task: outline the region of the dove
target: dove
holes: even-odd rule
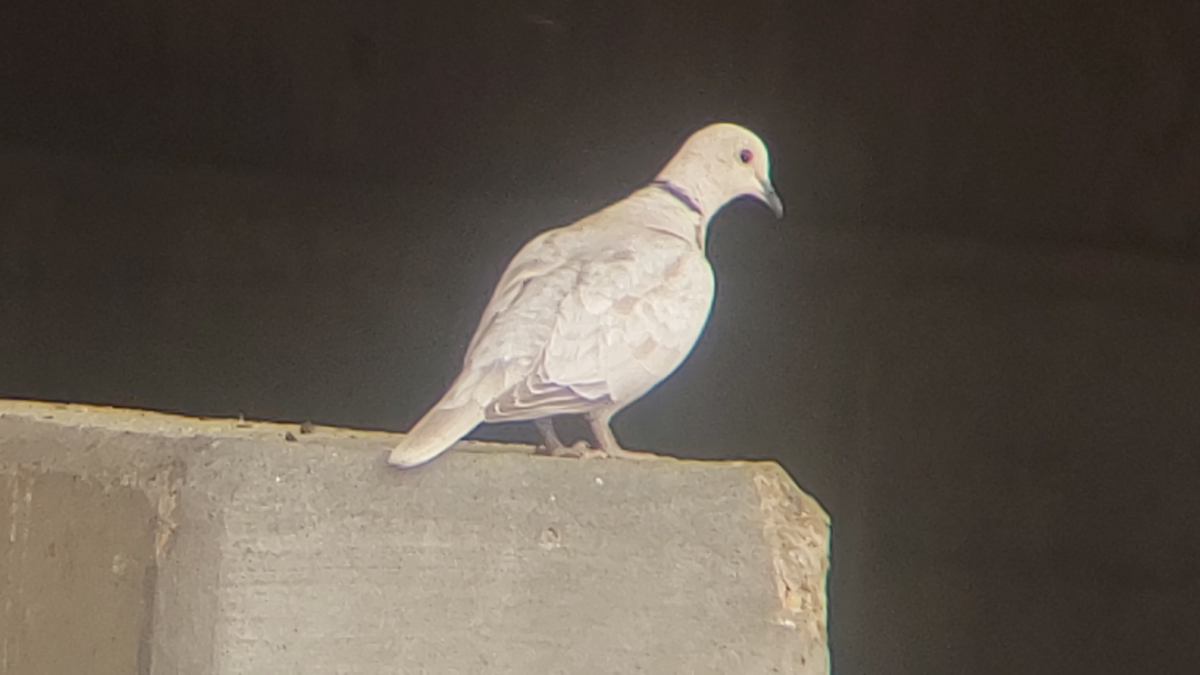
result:
[[[692,133],[652,181],[620,200],[572,224],[542,232],[517,252],[500,278],[467,348],[460,373],[442,397],[392,450],[387,462],[401,468],[416,467],[440,455],[483,422],[533,421],[542,437],[544,452],[555,456],[645,458],[655,455],[623,449],[609,425],[613,416],[671,375],[691,353],[709,318],[715,295],[715,276],[705,251],[709,224],[714,215],[734,198],[749,197],[765,203],[782,219],[784,206],[772,183],[767,148],[753,132],[732,123],[716,123]],[[580,443],[566,448],[556,435],[552,418],[561,415],[583,415],[599,447]]]

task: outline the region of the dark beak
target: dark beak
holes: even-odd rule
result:
[[[782,219],[784,214],[784,209],[782,201],[772,184],[768,181],[761,181],[761,195],[762,201],[770,207],[778,219]]]

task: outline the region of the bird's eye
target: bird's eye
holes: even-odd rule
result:
[[[742,163],[747,164],[751,162],[754,158],[754,153],[749,149],[742,149],[739,153],[739,158]]]

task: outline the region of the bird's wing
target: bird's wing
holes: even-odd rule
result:
[[[559,301],[543,348],[524,377],[487,407],[487,420],[522,419],[546,415],[585,412],[600,406],[628,403],[669,375],[692,349],[711,307],[712,279],[710,270],[702,256],[688,248],[688,243],[665,235],[651,235],[641,240],[608,245],[570,266],[575,279]]]
[[[491,333],[498,316],[510,309],[519,299],[531,281],[551,275],[569,262],[569,246],[561,240],[571,238],[564,228],[547,231],[531,240],[514,256],[497,284],[485,309],[467,350],[464,362],[469,363],[474,360],[480,342]],[[526,295],[524,302],[530,302],[531,296]]]
[[[503,275],[485,309],[465,355],[462,372],[446,395],[445,404],[450,407],[473,403],[486,407],[530,372],[548,340],[553,328],[558,306],[573,286],[578,273],[578,260],[571,256],[572,244],[578,237],[566,227],[548,231],[532,240],[516,254]]]

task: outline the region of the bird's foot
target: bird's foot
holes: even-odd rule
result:
[[[620,459],[637,460],[662,459],[659,455],[651,453],[627,450],[619,447],[613,448],[598,448],[590,446],[586,441],[579,441],[570,446],[560,446],[556,449],[548,449],[547,453],[557,457],[564,457],[582,459]]]
[[[542,438],[542,442],[537,449],[536,454],[551,456],[564,456],[564,453],[571,451],[560,440],[555,430],[552,420],[549,418],[544,418],[535,420],[535,424]]]
[[[556,447],[546,448],[547,454],[558,457],[585,459],[603,458],[609,456],[603,450],[591,447],[587,442],[581,440],[570,446],[560,445]]]
[[[566,446],[561,444],[543,443],[537,446],[536,454],[540,455],[556,457],[577,457],[579,456],[573,446]]]
[[[555,457],[580,458],[590,458],[606,456],[602,451],[591,447],[586,441],[581,440],[569,446],[564,444],[552,433],[543,433],[543,441],[537,448],[537,454]]]

